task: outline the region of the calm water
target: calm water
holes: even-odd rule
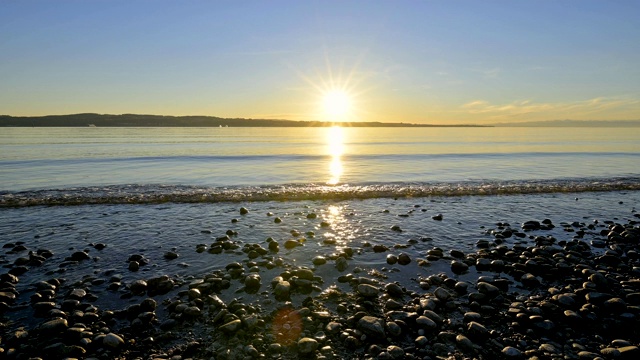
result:
[[[86,193],[92,188],[111,189],[135,186],[137,192],[151,191],[178,192],[176,187],[221,188],[279,187],[283,185],[299,187],[333,185],[343,190],[346,186],[356,189],[362,185],[385,186],[428,186],[436,184],[513,183],[536,181],[545,183],[570,180],[578,182],[626,178],[632,183],[640,176],[640,130],[633,128],[286,128],[88,128],[0,128],[0,191],[9,192],[80,188]]]

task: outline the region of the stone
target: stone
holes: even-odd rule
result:
[[[467,332],[471,337],[475,339],[482,340],[486,339],[489,335],[489,332],[484,325],[474,321],[472,321],[468,323],[467,328]]]
[[[450,299],[451,297],[451,293],[445,289],[441,287],[439,287],[434,290],[434,294],[436,297],[437,298],[442,301],[446,301]]]
[[[46,322],[40,325],[38,329],[41,333],[51,335],[60,333],[68,329],[68,323],[66,319],[55,319]]]
[[[500,294],[500,292],[499,288],[493,285],[486,282],[480,282],[477,284],[477,288],[479,292],[486,295],[490,298],[493,298]]]
[[[366,284],[362,284],[358,285],[357,290],[359,294],[365,297],[377,297],[379,293],[379,289],[376,287],[372,285]]]
[[[341,330],[342,326],[342,324],[341,323],[332,321],[327,324],[325,328],[328,333],[332,334],[336,334]]]
[[[540,280],[537,279],[533,274],[527,273],[520,277],[520,281],[525,287],[530,288],[534,288],[540,286]]]
[[[87,292],[85,290],[81,289],[74,289],[69,293],[68,297],[73,299],[77,299],[79,300],[83,298],[87,295]]]
[[[124,345],[124,339],[118,335],[113,333],[107,333],[102,340],[104,345],[111,348],[118,348],[123,345]]]
[[[402,333],[402,329],[397,323],[393,321],[390,321],[386,323],[386,331],[390,334],[388,335],[394,336],[396,337],[401,335]]]
[[[401,253],[398,257],[398,264],[403,265],[408,265],[411,261],[410,256],[404,253]]]
[[[147,287],[147,282],[143,280],[137,280],[133,282],[132,282],[129,287],[132,293],[136,294],[143,293],[146,291]]]
[[[277,300],[285,300],[289,298],[290,294],[290,290],[291,286],[289,282],[284,280],[277,283],[274,289],[274,294]]]
[[[384,323],[382,319],[376,317],[370,316],[363,316],[358,322],[358,329],[366,334],[375,338],[384,339],[385,337]]]
[[[456,344],[461,348],[469,351],[474,350],[474,344],[470,339],[463,335],[460,334],[456,336],[455,341],[456,339]]]
[[[247,290],[251,291],[255,291],[259,289],[261,285],[261,277],[257,274],[253,273],[245,277],[244,283]]]
[[[196,317],[200,316],[202,312],[200,308],[196,306],[190,306],[185,309],[184,308],[183,314],[190,317]]]
[[[607,348],[600,349],[600,353],[606,358],[619,358],[621,354],[619,350],[614,348],[607,347]]]
[[[287,249],[292,249],[296,247],[302,245],[296,240],[290,239],[285,241],[284,246]]]
[[[128,267],[129,270],[133,272],[135,272],[139,270],[140,264],[136,261],[130,261]]]
[[[516,348],[510,346],[506,346],[501,352],[506,359],[519,359],[523,358],[523,355],[521,351]]]
[[[340,256],[335,261],[335,266],[337,270],[341,272],[347,269],[348,267],[348,262],[344,257]]]
[[[458,274],[459,275],[464,273],[468,271],[469,267],[468,265],[461,261],[460,261],[455,260],[451,262],[451,269],[454,274]]]
[[[164,254],[164,258],[168,260],[172,260],[178,258],[179,256],[178,254],[172,251],[169,251]]]
[[[220,330],[228,334],[232,334],[238,331],[242,324],[241,320],[236,319],[224,324],[225,325],[220,326],[219,329]]]
[[[298,341],[298,351],[302,354],[308,354],[312,353],[317,349],[319,345],[318,341],[312,338],[306,337],[304,337]]]
[[[385,292],[390,295],[394,297],[399,297],[403,296],[405,292],[403,288],[399,285],[395,283],[390,283],[385,286]]]
[[[626,360],[636,359],[640,358],[640,349],[636,346],[625,346],[618,348],[618,349],[620,353],[620,358]]]
[[[432,331],[436,330],[438,326],[435,321],[425,316],[419,316],[416,320],[416,325],[420,328],[430,331]]]
[[[402,359],[405,357],[405,353],[403,349],[401,347],[394,345],[390,345],[391,346],[388,346],[386,352],[390,355],[392,359]]]
[[[326,264],[327,261],[325,257],[323,256],[317,256],[313,258],[312,263],[317,266],[323,265]]]
[[[78,251],[73,253],[70,258],[73,261],[81,261],[90,259],[90,257],[86,252],[82,251]]]

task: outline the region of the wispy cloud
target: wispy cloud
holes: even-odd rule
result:
[[[489,117],[498,118],[512,117],[513,118],[524,118],[529,119],[537,115],[561,117],[567,116],[577,118],[586,116],[591,114],[602,113],[614,110],[622,110],[634,108],[640,108],[640,100],[636,98],[618,98],[599,97],[586,100],[572,102],[540,103],[529,100],[520,100],[505,104],[495,104],[482,100],[475,100],[462,105],[462,109],[471,114],[481,114]]]
[[[482,75],[483,74],[485,78],[497,78],[500,73],[500,69],[498,68],[492,68],[494,69],[490,69],[482,71]]]

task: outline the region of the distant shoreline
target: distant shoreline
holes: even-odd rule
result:
[[[461,124],[445,125],[401,123],[366,122],[334,122],[312,121],[300,121],[273,119],[224,118],[208,116],[172,116],[127,114],[119,115],[97,114],[82,114],[37,116],[29,117],[25,116],[19,117],[4,115],[0,115],[0,127],[328,127],[338,125],[346,127],[494,127],[490,125]]]
[[[329,127],[334,126],[355,127],[436,128],[481,128],[504,127],[538,127],[555,128],[598,127],[602,128],[613,127],[640,127],[640,120],[557,120],[493,123],[484,125],[478,124],[424,124],[388,122],[336,122],[314,121],[301,121],[277,119],[225,118],[210,116],[172,116],[128,114],[115,115],[109,114],[84,113],[80,114],[33,116],[20,116],[0,115],[0,127]]]

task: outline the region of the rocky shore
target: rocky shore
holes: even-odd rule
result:
[[[196,245],[192,250],[202,256],[242,255],[242,261],[229,261],[225,266],[199,276],[179,277],[169,274],[124,282],[120,272],[140,272],[150,261],[141,254],[133,254],[115,263],[119,270],[85,275],[81,281],[67,282],[64,271],[49,271],[44,278],[31,277],[32,269],[54,262],[60,270],[95,260],[93,255],[110,244],[90,243],[90,250],[76,251],[64,257],[45,249],[32,248],[25,239],[3,244],[3,270],[0,276],[0,358],[15,359],[468,359],[640,359],[640,213],[628,219],[554,224],[550,219],[532,220],[517,224],[502,223],[488,224],[479,235],[474,251],[433,247],[426,251],[412,251],[413,243],[429,243],[429,237],[389,245],[363,243],[332,247],[333,251],[313,257],[311,266],[300,266],[283,254],[294,254],[312,234],[292,231],[288,239],[238,240],[238,233],[232,230],[219,234],[209,231],[213,241]],[[385,266],[353,266],[354,259],[376,253],[386,258]],[[333,225],[311,211],[304,216],[324,228]],[[174,250],[164,252],[165,261],[179,261],[181,255]],[[403,269],[413,266],[423,270],[415,276],[403,274]],[[544,234],[561,226],[563,237]],[[401,226],[389,224],[389,232],[402,233]],[[238,209],[236,217],[249,216],[249,209]],[[105,298],[112,298],[112,307],[103,306]],[[440,213],[427,221],[443,221]],[[269,221],[278,222],[279,217],[268,217]]]

